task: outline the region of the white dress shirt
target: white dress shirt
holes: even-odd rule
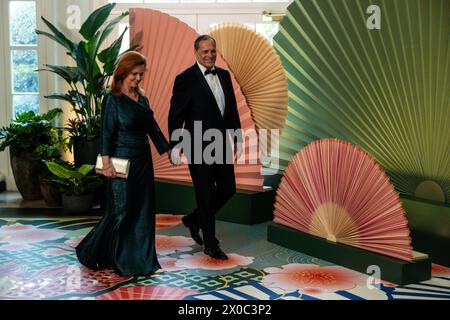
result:
[[[218,105],[222,116],[224,115],[225,105],[225,98],[223,90],[218,75],[215,75],[211,74],[205,75],[205,71],[208,69],[202,65],[197,61],[197,63],[210,88],[213,94]],[[216,69],[213,66],[212,70]]]

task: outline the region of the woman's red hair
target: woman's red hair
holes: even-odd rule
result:
[[[111,85],[111,93],[115,96],[120,96],[122,93],[122,85],[124,80],[131,72],[134,68],[142,65],[147,66],[147,58],[138,52],[134,51],[130,51],[122,55],[117,65],[113,74],[113,79]],[[138,93],[142,93],[142,90],[139,86],[137,89]]]

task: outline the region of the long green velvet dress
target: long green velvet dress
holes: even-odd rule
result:
[[[77,257],[82,264],[91,269],[96,270],[107,268],[114,268],[115,272],[123,276],[136,275],[149,275],[161,268],[158,262],[155,250],[155,206],[154,173],[148,136],[161,155],[169,149],[168,143],[154,118],[153,113],[146,97],[141,95],[137,102],[125,95],[118,97],[108,94],[103,101],[102,127],[101,138],[101,154],[110,156],[131,159],[131,164],[128,179],[107,179],[106,204],[105,212],[102,219],[81,242],[76,249]]]

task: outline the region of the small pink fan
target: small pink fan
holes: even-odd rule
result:
[[[335,242],[346,244],[407,261],[413,261],[413,253],[407,219],[398,195],[386,174],[369,154],[347,142],[336,139],[326,139],[313,142],[306,147],[293,158],[285,171],[277,193],[274,214],[274,222]]]

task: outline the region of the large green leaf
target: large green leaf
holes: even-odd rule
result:
[[[84,176],[85,176],[92,171],[95,167],[94,165],[85,164],[80,167],[79,172]]]
[[[82,77],[81,81],[82,80],[84,80],[89,79],[90,75],[90,61],[91,59],[86,49],[86,42],[82,41],[80,41],[77,46],[74,52],[76,62],[79,73]]]
[[[84,67],[86,70],[86,79],[89,83],[93,82],[93,81],[101,72],[97,62],[95,48],[96,39],[91,39],[90,41],[81,43],[79,44],[83,46],[81,53],[84,60]]]
[[[73,96],[72,98],[69,94],[62,94],[56,93],[48,96],[44,96],[45,98],[50,99],[57,100],[61,100],[69,102],[74,108],[76,104],[76,101],[73,100]]]
[[[97,72],[95,76],[92,77],[86,87],[86,91],[96,96],[98,96],[102,94],[103,82],[103,75],[99,72]]]
[[[49,110],[47,113],[42,115],[42,116],[45,120],[50,121],[54,119],[57,116],[63,112],[62,109],[58,108],[56,108]]]
[[[121,54],[120,56],[118,55],[115,56],[111,55],[111,60],[106,62],[104,65],[104,69],[103,71],[106,76],[110,76],[112,75],[121,56],[126,53],[130,51],[134,51],[140,46],[138,45],[134,45],[128,49]]]
[[[35,71],[47,71],[52,72],[58,75],[64,79],[69,84],[77,82],[79,78],[78,73],[78,69],[74,67],[66,66],[60,66],[45,64],[44,66],[48,68],[49,69],[39,69]]]
[[[115,65],[116,66],[114,62],[109,62],[104,65],[104,73],[107,77],[108,76],[112,75],[115,69]]]
[[[52,31],[53,35],[39,30],[35,30],[38,35],[44,35],[54,40],[59,43],[67,49],[72,53],[74,51],[76,44],[71,41],[61,32],[50,22],[43,17],[41,17],[41,18],[50,30]]]
[[[67,179],[73,179],[73,178],[77,179],[81,179],[83,178],[83,174],[77,171],[68,169],[54,162],[48,161],[50,162],[46,162],[47,167],[51,173],[60,178]]]
[[[70,183],[66,180],[62,180],[64,179],[57,177],[55,178],[51,178],[50,180],[51,184],[52,184],[58,188],[65,193],[68,192],[70,192],[71,188],[71,187]]]
[[[36,121],[37,115],[32,111],[27,111],[25,112],[24,112],[17,114],[14,120],[14,123],[30,123],[34,122],[35,119]]]
[[[115,3],[111,3],[99,8],[90,14],[86,21],[83,24],[80,30],[80,34],[87,40],[90,40],[95,34],[98,30],[105,22],[108,18],[112,10],[115,6]]]
[[[68,91],[68,93],[72,98],[74,102],[75,100],[80,108],[86,104],[86,96],[78,91],[72,90]]]
[[[119,54],[122,43],[123,37],[128,28],[127,29],[127,26],[118,39],[115,40],[111,45],[111,46],[105,49],[98,54],[98,58],[100,62],[106,63],[110,61],[114,61],[117,57]]]
[[[95,55],[97,54],[101,46],[105,40],[114,29],[117,24],[124,18],[130,14],[128,12],[124,12],[119,16],[117,17],[112,20],[102,29],[96,32],[95,37],[96,41],[94,47],[94,51]]]

